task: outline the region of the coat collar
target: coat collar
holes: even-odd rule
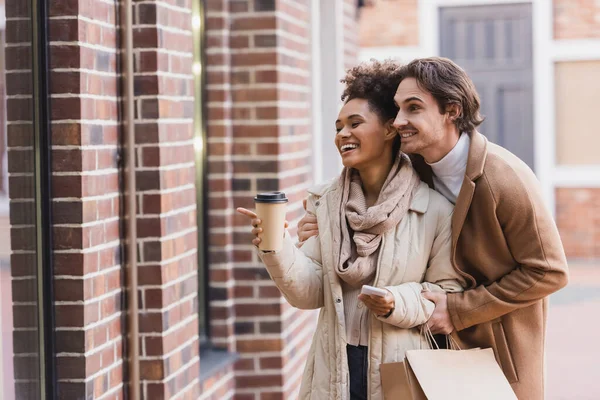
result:
[[[422,214],[426,212],[428,208],[429,203],[430,195],[429,189],[427,184],[423,182],[420,182],[418,188],[414,193],[409,208],[412,211]]]
[[[487,155],[487,147],[488,141],[482,134],[477,131],[473,131],[472,133],[469,133],[471,142],[468,155],[467,166],[465,175],[472,181],[474,181],[482,176]]]
[[[477,131],[469,132],[470,140],[470,144],[465,175],[472,181],[474,181],[482,176],[487,154],[487,147],[488,141],[482,134]],[[420,155],[412,154],[410,156],[413,166],[420,176],[422,181],[426,183],[433,188],[433,173],[431,168]]]
[[[458,267],[455,259],[457,243],[470,207],[475,191],[476,186],[475,181],[483,175],[484,167],[487,156],[487,139],[477,131],[473,131],[470,135],[471,142],[469,152],[466,170],[462,185],[456,202],[454,212],[452,218],[452,250],[453,264]],[[470,283],[472,288],[475,284],[474,277],[460,272]]]

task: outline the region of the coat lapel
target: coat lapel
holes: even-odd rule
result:
[[[452,220],[452,248],[453,260],[456,265],[455,258],[457,243],[461,232],[473,198],[476,186],[475,181],[482,175],[487,155],[487,140],[483,135],[476,131],[470,133],[470,145],[466,170],[462,185],[456,202]],[[469,276],[472,284],[475,284],[474,279]]]
[[[457,200],[452,218],[452,249],[454,254],[460,232],[464,224],[469,208],[471,204],[475,189],[475,183],[466,176],[465,175]]]

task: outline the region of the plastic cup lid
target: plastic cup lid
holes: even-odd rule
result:
[[[258,193],[254,199],[256,203],[287,203],[288,201],[287,197],[286,197],[285,193],[281,192],[270,192],[266,193]]]

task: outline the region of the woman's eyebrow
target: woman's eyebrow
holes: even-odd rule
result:
[[[351,119],[356,117],[363,118],[363,116],[359,114],[354,114],[350,115],[346,117],[343,118],[345,119]],[[336,124],[342,121],[338,118],[335,122],[336,122]]]

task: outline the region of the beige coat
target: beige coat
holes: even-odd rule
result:
[[[408,212],[397,227],[384,235],[379,255],[378,266],[374,286],[388,288],[395,296],[395,311],[386,319],[379,319],[370,314],[369,351],[369,400],[378,400],[383,398],[379,370],[380,363],[403,360],[406,350],[427,347],[421,339],[419,326],[428,320],[434,308],[433,304],[420,296],[424,286],[431,290],[461,291],[464,282],[450,265],[452,204],[422,183],[413,198]],[[259,253],[270,275],[290,304],[301,309],[321,309],[317,326],[305,369],[300,394],[300,399],[339,400],[349,399],[349,375],[346,352],[346,335],[342,289],[332,261],[334,252],[340,245],[332,243],[333,229],[340,224],[339,209],[341,190],[337,182],[331,185],[323,185],[310,191],[308,210],[316,213],[320,235],[307,240],[299,250],[288,236],[282,251],[275,253]]]
[[[548,300],[547,296],[565,286],[568,281],[567,263],[560,237],[551,214],[545,205],[538,181],[528,166],[508,151],[487,141],[480,133],[473,131],[465,177],[457,200],[452,223],[453,260],[457,269],[469,283],[470,288],[461,293],[453,293],[448,295],[448,308],[459,338],[470,347],[494,348],[497,360],[520,400],[544,400],[544,348]],[[424,180],[431,182],[431,169],[417,157],[412,157],[416,169]]]

